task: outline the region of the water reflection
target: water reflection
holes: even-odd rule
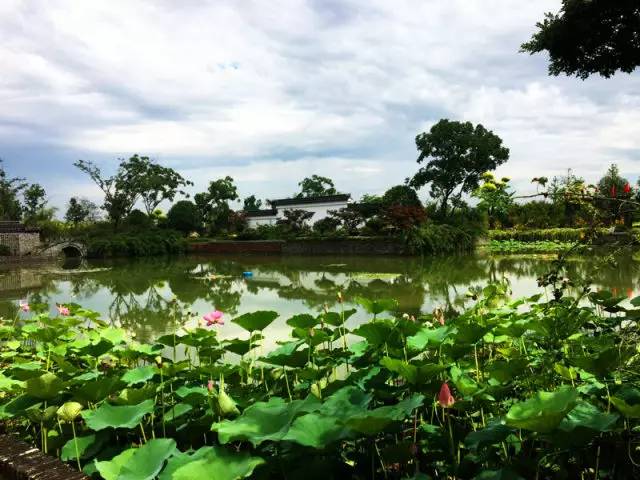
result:
[[[349,307],[355,297],[391,297],[398,300],[402,312],[413,314],[440,306],[449,312],[459,311],[467,300],[465,294],[471,286],[480,286],[507,277],[517,297],[537,292],[536,279],[551,268],[552,257],[502,257],[476,255],[463,257],[430,258],[348,257],[214,256],[194,256],[133,260],[97,261],[27,266],[4,266],[0,271],[0,314],[8,318],[17,314],[17,300],[22,299],[49,304],[75,302],[100,312],[112,321],[136,332],[142,341],[168,331],[172,297],[193,307],[193,311],[203,313],[217,307],[230,316],[261,309],[280,311],[281,319],[269,328],[272,339],[286,335],[287,329],[284,321],[293,314],[308,310],[319,311],[326,306],[337,309],[336,292],[341,289]],[[569,274],[581,278],[590,277],[596,280],[595,287],[633,296],[640,276],[638,266],[630,257],[621,258],[616,266],[603,266],[599,258],[583,257],[569,262]],[[228,321],[220,333],[224,337],[234,336],[242,332]],[[367,320],[363,312],[359,312],[350,320],[355,323]],[[253,271],[253,277],[246,279],[242,278],[243,271]]]

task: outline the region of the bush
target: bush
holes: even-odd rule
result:
[[[323,235],[335,233],[337,229],[341,223],[340,219],[335,217],[326,217],[317,221],[313,226],[313,232]]]
[[[174,204],[169,211],[167,217],[167,227],[184,233],[186,234],[200,229],[201,225],[201,217],[198,209],[193,202],[187,200],[183,200]]]
[[[10,248],[8,245],[0,244],[0,256],[11,256],[12,253]]]
[[[549,241],[566,242],[578,242],[584,239],[591,231],[591,229],[585,228],[555,228],[551,229],[542,229],[520,230],[515,229],[505,230],[492,230],[487,233],[490,240],[504,241],[509,240],[524,242]],[[602,235],[606,233],[607,229],[603,228],[599,228],[595,230],[595,235]]]
[[[107,238],[94,238],[88,241],[87,252],[89,257],[97,258],[112,257],[130,257],[153,256],[168,254],[181,253],[185,252],[187,244],[184,238],[177,232],[156,230],[150,233],[132,234],[117,234]]]
[[[475,248],[477,237],[473,229],[467,230],[458,226],[442,224],[425,223],[419,227],[415,227],[407,232],[405,239],[410,249],[415,253],[420,253],[424,255],[439,255],[467,253],[472,252]]]
[[[126,227],[133,229],[145,229],[153,227],[153,221],[143,212],[137,209],[130,212],[124,220],[123,225]]]

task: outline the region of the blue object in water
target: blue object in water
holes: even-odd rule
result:
[[[247,271],[242,273],[243,277],[248,278],[248,277],[252,277],[253,276],[253,272]]]

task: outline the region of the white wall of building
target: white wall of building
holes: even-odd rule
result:
[[[249,213],[247,219],[249,228],[255,228],[260,225],[275,225],[278,219],[283,218],[285,210],[303,210],[314,213],[314,214],[309,221],[310,225],[328,216],[329,211],[336,211],[347,207],[349,201],[334,201],[336,202],[313,203],[314,204],[305,203],[282,206],[279,205],[276,207],[277,211],[277,216],[259,217],[251,217]]]

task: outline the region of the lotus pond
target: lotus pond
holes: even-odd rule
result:
[[[633,295],[634,263],[599,269],[589,258],[574,262],[558,276],[548,277],[557,287],[555,293],[535,286],[535,278],[550,269],[546,258],[467,258],[433,260],[363,259],[327,263],[327,259],[186,258],[175,261],[110,265],[85,265],[71,274],[52,269],[29,293],[28,313],[9,297],[0,330],[0,419],[6,429],[97,478],[114,479],[272,478],[400,479],[636,478],[640,473],[640,399],[638,326],[640,299]],[[214,307],[223,312],[224,324],[200,325],[199,317]],[[593,289],[566,281],[566,277],[597,279]],[[65,303],[71,311],[62,310],[51,310],[51,302]],[[111,300],[98,304],[102,289],[111,293]],[[242,271],[253,271],[253,277],[242,280]],[[511,271],[511,283],[500,280]]]

